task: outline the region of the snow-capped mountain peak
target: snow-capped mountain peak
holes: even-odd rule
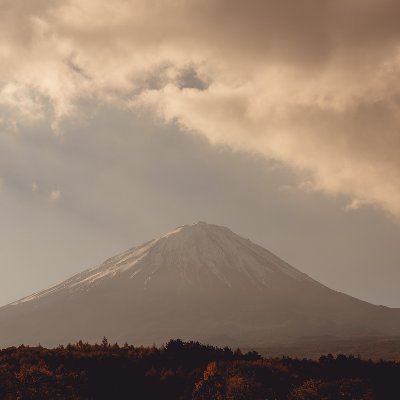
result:
[[[301,280],[312,280],[308,276],[297,270],[265,249],[235,234],[228,228],[199,221],[193,224],[181,226],[155,239],[133,248],[109,259],[100,265],[86,270],[55,286],[17,301],[13,305],[33,300],[62,291],[88,290],[92,287],[104,284],[112,278],[116,278],[141,282],[144,289],[150,287],[154,281],[159,281],[165,278],[176,280],[177,284],[198,286],[217,282],[233,289],[239,285],[271,286],[277,278],[283,278]]]
[[[227,228],[202,222],[181,226],[158,238],[126,251],[55,286],[27,297],[10,305],[0,308],[0,344],[4,346],[30,344],[56,345],[80,340],[97,341],[106,336],[111,340],[145,345],[160,344],[177,337],[187,340],[199,340],[214,344],[217,337],[224,337],[224,344],[252,346],[274,340],[284,340],[296,337],[327,335],[400,335],[400,310],[375,306],[328,288],[292,267],[264,248],[235,234]]]

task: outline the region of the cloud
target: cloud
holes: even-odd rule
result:
[[[51,192],[49,196],[49,200],[52,202],[57,202],[61,200],[62,196],[61,192],[57,190],[55,190]]]
[[[0,56],[7,61],[0,65],[0,115],[2,119],[23,120],[35,118],[49,118],[57,130],[61,120],[74,114],[77,101],[83,98],[93,101],[108,102],[127,109],[149,108],[165,121],[175,121],[188,132],[205,135],[210,141],[278,160],[296,170],[308,186],[334,196],[349,195],[350,210],[365,204],[378,205],[396,217],[400,217],[400,85],[400,25],[398,21],[400,6],[397,0],[306,0],[299,2],[284,0],[254,0],[247,2],[236,0],[141,0],[104,2],[93,0],[64,2],[60,0],[7,0],[0,7],[0,21],[3,27],[0,42]]]

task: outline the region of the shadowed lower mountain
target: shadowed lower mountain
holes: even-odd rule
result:
[[[81,340],[95,342],[105,336],[113,341],[147,345],[164,343],[171,338],[193,339],[214,344],[253,346],[305,337],[332,336],[338,337],[383,336],[400,335],[400,309],[376,306],[330,289],[289,265],[265,249],[235,234],[227,228],[201,222],[191,225],[183,226],[161,237],[122,253],[55,286],[0,308],[0,346],[24,344],[40,344],[50,346]]]

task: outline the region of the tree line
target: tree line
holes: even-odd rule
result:
[[[22,346],[0,350],[0,399],[15,400],[55,399],[82,400],[96,399],[231,400],[338,400],[389,400],[400,399],[400,363],[382,361],[378,362],[367,361],[351,356],[339,355],[335,357],[331,355],[324,356],[317,360],[283,358],[263,359],[256,351],[242,353],[239,349],[235,350],[179,340],[172,340],[162,347],[150,347],[110,344],[105,337],[101,344],[77,343],[50,349],[39,346],[34,347]]]

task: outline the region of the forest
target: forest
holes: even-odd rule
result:
[[[329,354],[316,360],[287,358],[264,358],[254,351],[243,353],[238,349],[223,348],[178,340],[172,340],[160,347],[137,347],[126,344],[122,346],[109,343],[105,337],[100,344],[77,343],[50,349],[39,346],[34,347],[22,346],[0,350],[0,399],[14,400],[37,399],[128,399],[151,400],[155,399],[176,400],[334,400],[388,400],[400,398],[400,362],[363,360],[357,357],[341,355],[333,356]]]

